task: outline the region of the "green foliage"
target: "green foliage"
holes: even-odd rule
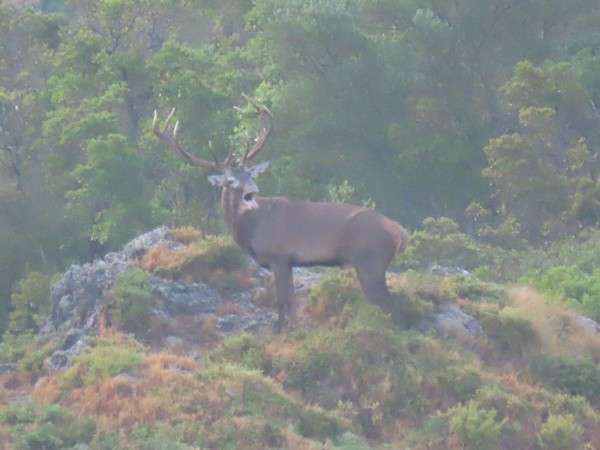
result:
[[[573,415],[550,415],[540,431],[539,439],[542,448],[554,450],[571,449],[578,448],[581,444],[582,429]]]
[[[152,294],[148,282],[149,274],[140,269],[131,269],[121,274],[120,274],[112,291],[112,295],[114,299],[114,318],[117,324],[125,330],[142,336],[148,330],[152,313],[152,309],[155,304],[155,299]]]
[[[522,317],[510,308],[507,307],[500,310],[483,310],[480,314],[479,319],[486,335],[492,338],[494,345],[501,351],[519,355],[527,353],[529,349],[536,348],[539,340],[537,333],[531,321]]]
[[[358,287],[355,276],[352,272],[340,270],[328,270],[311,289],[309,295],[310,307],[314,315],[324,318],[328,318],[332,316],[337,315],[344,309],[345,305],[355,305],[360,302],[364,301],[362,293]]]
[[[493,449],[497,448],[499,437],[505,422],[496,420],[497,411],[493,410],[482,409],[475,401],[471,401],[465,405],[459,405],[451,409],[446,413],[449,419],[450,427],[451,431],[458,435],[466,449],[477,450]]]
[[[443,217],[440,218],[428,218],[423,221],[423,228],[413,233],[406,251],[398,259],[401,268],[423,269],[438,264],[445,266],[457,266],[469,270],[482,265],[488,260],[488,249],[475,241],[470,237],[460,231],[459,226],[451,219]]]
[[[466,276],[461,275],[445,278],[442,283],[442,289],[450,298],[467,299],[476,302],[494,303],[501,305],[505,305],[508,301],[506,289],[502,286],[497,284],[483,281],[475,276]]]
[[[267,363],[263,350],[263,344],[259,338],[255,336],[247,334],[241,334],[229,337],[223,340],[219,347],[210,353],[210,360],[216,363],[223,363],[229,361],[234,361],[248,368],[260,370],[269,368],[263,366]]]
[[[209,236],[204,239],[196,242],[193,246],[194,259],[190,263],[194,261],[201,261],[211,269],[218,269],[228,271],[233,271],[241,268],[246,265],[246,259],[244,253],[234,241],[229,236]]]
[[[10,314],[9,319],[9,330],[13,333],[36,332],[46,319],[50,311],[50,291],[52,278],[54,277],[35,272],[30,272],[25,279],[21,280],[16,286],[11,296],[11,304],[13,309]]]
[[[511,108],[518,112],[520,125],[523,131],[490,139],[484,151],[488,160],[488,166],[483,172],[490,180],[500,203],[498,210],[505,217],[522,227],[522,234],[535,241],[564,235],[575,230],[577,226],[594,225],[598,222],[597,206],[600,199],[596,178],[593,174],[596,163],[593,152],[589,150],[589,144],[597,141],[597,137],[583,126],[593,113],[589,107],[589,95],[573,67],[569,62],[548,63],[538,68],[528,61],[521,61],[515,66],[512,78],[503,85],[501,90],[507,98]]]
[[[92,384],[99,380],[114,376],[135,368],[141,363],[143,354],[141,352],[138,345],[133,341],[115,340],[111,338],[96,338],[92,343],[91,347],[75,358],[73,366],[60,374],[59,379],[61,387],[64,391],[68,391],[78,387]]]
[[[54,351],[54,346],[52,342],[42,345],[38,342],[32,334],[18,334],[6,333],[0,343],[0,363],[16,363],[21,371],[30,375],[34,380],[46,374],[44,366],[44,360]]]
[[[142,450],[153,450],[157,449],[164,450],[192,450],[194,447],[187,445],[180,440],[177,431],[161,424],[158,424],[151,427],[147,426],[138,427],[132,431],[131,436],[132,445],[137,449]]]
[[[577,395],[585,397],[593,404],[599,404],[600,400],[600,366],[589,358],[581,359],[569,357],[559,357],[543,356],[535,360],[532,366],[534,374],[543,382],[550,387],[555,388],[572,395]]]
[[[544,270],[528,274],[523,277],[521,281],[533,285],[550,298],[555,301],[564,302],[569,306],[573,307],[585,313],[596,320],[600,320],[600,269],[596,269],[591,273],[587,273],[575,266],[556,266]]]
[[[96,431],[96,425],[89,419],[82,418],[56,405],[51,405],[42,407],[27,403],[13,405],[0,412],[0,422],[11,426],[11,438],[15,450],[59,450],[67,448],[72,448],[77,445],[85,445],[90,443]]]

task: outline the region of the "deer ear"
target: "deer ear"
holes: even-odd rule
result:
[[[223,175],[212,175],[208,177],[208,179],[209,183],[213,186],[217,186],[222,187],[225,183],[227,178]]]
[[[265,161],[250,168],[249,170],[251,174],[252,177],[254,178],[263,173],[267,170],[270,164],[270,162],[269,161]]]

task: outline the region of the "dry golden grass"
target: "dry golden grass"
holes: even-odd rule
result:
[[[0,389],[13,390],[18,389],[24,386],[30,385],[32,381],[31,375],[20,370],[17,371],[1,375],[0,376]]]
[[[169,234],[174,239],[185,244],[187,244],[204,238],[205,236],[204,232],[191,226],[185,226],[183,227],[178,227],[171,230]]]
[[[546,302],[543,296],[531,287],[515,286],[510,291],[511,307],[515,314],[532,322],[539,336],[544,353],[556,356],[584,356],[591,357],[596,362],[600,362],[600,335],[590,333],[581,326],[576,319],[577,314],[572,311],[557,305]]]
[[[74,389],[70,392],[63,392],[58,378],[49,378],[37,384],[34,394],[34,400],[47,404],[59,402],[83,414],[94,416],[102,425],[128,428],[138,424],[148,424],[174,417],[177,413],[178,406],[173,397],[173,390],[194,389],[195,385],[192,374],[199,366],[190,358],[162,353],[147,356],[134,374],[122,374],[106,379],[102,379],[90,385]],[[195,416],[185,418],[196,419]]]
[[[142,258],[137,265],[142,269],[161,276],[188,283],[200,281],[213,285],[225,290],[232,289],[236,290],[252,288],[256,283],[253,270],[245,267],[245,262],[240,249],[228,238],[221,236],[210,236],[201,240],[196,240],[177,250],[172,250],[165,244],[158,244],[150,249]]]
[[[192,371],[196,370],[200,367],[192,358],[165,353],[157,353],[146,357],[142,364],[143,370],[167,370]]]
[[[145,270],[150,272],[154,272],[160,268],[165,268],[178,267],[183,261],[182,253],[173,251],[164,243],[160,243],[149,249],[140,262],[140,267]]]
[[[217,307],[216,314],[221,317],[228,315],[240,315],[242,312],[240,305],[233,302],[227,301],[222,303]]]

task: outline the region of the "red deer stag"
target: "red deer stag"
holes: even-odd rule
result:
[[[271,122],[272,115],[269,109],[245,97],[257,110],[260,119],[261,129],[253,145],[248,147],[240,160],[236,160],[232,151],[223,162],[201,159],[187,151],[177,140],[178,122],[170,126],[175,110],[167,117],[162,128],[157,125],[157,114],[155,110],[153,129],[158,138],[172,150],[193,165],[221,172],[208,177],[211,184],[222,188],[221,201],[225,220],[237,244],[260,264],[274,273],[278,312],[277,330],[285,326],[287,314],[291,312],[291,298],[293,294],[292,267],[324,265],[352,266],[356,271],[363,292],[367,300],[379,306],[388,313],[393,313],[391,297],[386,284],[385,271],[395,254],[405,249],[409,235],[401,225],[371,209],[365,207],[339,203],[312,202],[288,199],[284,197],[259,197],[255,178],[268,168],[269,162],[264,162],[254,166],[248,166],[248,162],[255,158],[264,146],[272,129]]]

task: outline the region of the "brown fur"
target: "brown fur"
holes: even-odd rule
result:
[[[236,242],[262,266],[268,268],[274,273],[279,312],[279,329],[285,324],[285,317],[291,310],[290,300],[293,294],[292,267],[324,265],[351,266],[355,269],[364,294],[368,301],[378,305],[387,312],[392,312],[390,296],[385,279],[385,272],[395,254],[404,250],[408,241],[408,233],[401,225],[371,209],[348,204],[300,201],[279,197],[255,197],[258,207],[244,211],[242,197],[244,191],[243,186],[238,189],[223,187],[222,204],[226,221]]]

